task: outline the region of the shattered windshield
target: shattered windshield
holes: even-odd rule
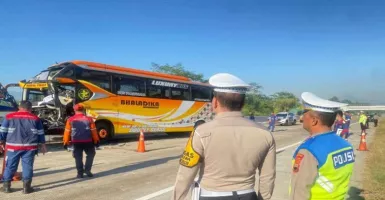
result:
[[[49,71],[43,71],[31,79],[29,80],[32,81],[46,81],[49,73]]]
[[[48,77],[48,80],[52,80],[53,77],[60,72],[63,68],[64,67],[59,67],[61,68],[58,68],[50,70]]]
[[[31,79],[29,80],[32,81],[43,81],[52,80],[53,77],[63,69],[63,67],[59,67],[61,68],[56,68],[49,70],[47,70],[43,71]]]

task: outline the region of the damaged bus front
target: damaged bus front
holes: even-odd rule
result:
[[[42,121],[47,134],[62,134],[65,124],[66,119],[74,114],[73,107],[76,82],[74,79],[74,72],[72,67],[65,64],[60,64],[47,68],[49,69],[43,71],[26,82],[25,80],[19,82],[19,86],[23,89],[22,98],[24,100],[29,100],[33,105],[33,113],[39,117]]]

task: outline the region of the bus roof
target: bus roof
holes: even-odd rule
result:
[[[171,81],[181,82],[189,84],[201,85],[202,86],[211,87],[211,85],[207,83],[198,81],[194,81],[186,77],[182,76],[168,74],[164,73],[154,72],[143,70],[131,68],[109,65],[106,64],[87,61],[78,60],[74,60],[72,61],[67,61],[59,63],[54,64],[48,67],[48,70],[48,71],[53,68],[61,67],[61,65],[65,65],[70,64],[77,65],[80,67],[86,65],[87,68],[99,71],[112,72],[112,73],[125,74],[135,76],[160,79]]]
[[[164,73],[154,72],[143,70],[118,66],[109,65],[101,63],[87,61],[77,60],[73,60],[66,63],[72,63],[79,66],[83,65],[87,65],[87,67],[91,69],[105,71],[119,73],[125,74],[136,75],[143,77],[157,78],[172,81],[182,82],[192,84],[206,86],[211,86],[210,84],[197,81],[192,81],[192,80],[188,78],[183,76],[173,75]],[[51,67],[55,67],[66,62],[62,62],[51,66]]]
[[[147,71],[138,69],[129,68],[118,66],[109,65],[100,63],[84,61],[76,60],[71,62],[74,64],[79,65],[86,65],[91,68],[118,72],[123,73],[127,73],[140,75],[147,76],[157,77],[169,79],[179,81],[186,81],[190,82],[191,81],[189,78],[182,76],[172,75],[163,73]]]

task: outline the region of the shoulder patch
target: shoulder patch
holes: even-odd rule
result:
[[[298,153],[295,158],[295,159],[293,167],[293,172],[296,173],[299,171],[300,166],[302,159],[303,161],[304,155],[305,154]]]
[[[193,130],[188,141],[182,156],[180,159],[180,165],[191,168],[195,166],[199,163],[201,156],[193,149],[192,142],[193,137],[195,130]]]

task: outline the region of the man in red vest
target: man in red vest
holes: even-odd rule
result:
[[[31,186],[33,175],[33,170],[34,158],[38,151],[38,146],[40,145],[42,154],[46,153],[44,129],[41,120],[35,115],[31,113],[32,109],[32,103],[28,101],[21,101],[19,107],[19,111],[7,114],[0,128],[0,145],[4,144],[7,150],[6,157],[6,165],[4,171],[3,179],[4,181],[3,192],[8,193],[12,192],[11,185],[12,178],[17,170],[20,161],[21,159],[22,165],[23,193],[26,194],[33,192],[34,190]]]
[[[347,135],[349,130],[349,126],[347,122],[344,120],[343,116],[343,112],[339,110],[340,111],[336,111],[336,120],[334,124],[334,130],[336,133],[338,135],[346,140],[347,140],[346,134]]]
[[[66,125],[63,140],[64,148],[67,149],[68,145],[72,142],[74,149],[73,155],[74,155],[77,171],[77,178],[83,178],[84,172],[89,177],[93,176],[91,170],[95,154],[95,146],[98,147],[100,141],[97,133],[95,124],[92,118],[88,117],[83,113],[85,109],[83,105],[79,104],[74,106],[75,115],[68,119]],[[87,157],[86,158],[85,167],[83,170],[83,151],[86,153]]]

